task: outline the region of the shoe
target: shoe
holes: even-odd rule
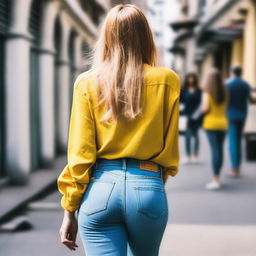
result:
[[[240,174],[239,169],[235,168],[232,168],[229,174],[227,175],[231,178],[239,178],[240,176]]]
[[[192,163],[196,164],[200,163],[199,158],[197,157],[192,157],[191,160]]]
[[[221,187],[220,183],[213,181],[209,182],[211,183],[206,184],[205,188],[209,190],[217,190],[221,188]]]
[[[185,157],[182,161],[181,159],[181,163],[187,165],[185,164],[190,164],[191,162],[191,158],[189,157]]]
[[[241,177],[240,173],[230,173],[226,175],[230,178],[240,178]]]

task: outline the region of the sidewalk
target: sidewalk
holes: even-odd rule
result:
[[[255,202],[256,194],[256,162],[252,163],[244,162],[242,170],[242,177],[239,179],[232,179],[226,176],[229,170],[229,158],[227,154],[227,144],[225,147],[225,163],[222,172],[222,176],[223,188],[219,191],[208,191],[204,189],[205,184],[209,181],[211,173],[210,164],[210,152],[205,138],[205,134],[201,132],[201,158],[204,163],[197,165],[181,165],[179,174],[175,177],[168,180],[167,189],[170,213],[169,218],[169,223],[165,233],[160,255],[165,256],[173,255],[174,256],[256,256],[255,240],[256,234],[256,206]],[[180,140],[180,147],[183,157],[184,142],[182,137]]]
[[[255,242],[256,232],[256,225],[252,226],[243,225],[245,226],[235,225],[230,226],[222,225],[206,225],[184,224],[169,224],[166,231],[163,241],[160,256],[255,256],[256,254]]]
[[[2,188],[0,192],[0,200],[1,204],[0,217],[0,223],[7,220],[12,214],[21,209],[31,200],[48,191],[52,188],[56,186],[56,180],[59,174],[63,168],[65,164],[66,160],[66,156],[59,156],[55,161],[52,167],[47,169],[40,169],[35,171],[30,175],[29,180],[27,185],[21,186],[16,185],[16,186],[12,185]]]

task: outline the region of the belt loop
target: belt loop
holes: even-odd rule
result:
[[[160,171],[161,179],[163,179],[163,168],[160,164],[159,167],[160,165]]]
[[[127,165],[126,158],[123,158],[122,161],[122,170],[124,170],[125,171],[127,167]]]

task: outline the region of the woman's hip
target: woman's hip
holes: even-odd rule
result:
[[[121,158],[117,159],[98,159],[95,163],[92,168],[92,176],[95,178],[101,178],[110,176],[111,178],[115,177],[121,179],[157,179],[162,180],[162,167],[154,162],[146,160],[142,160],[131,158]]]

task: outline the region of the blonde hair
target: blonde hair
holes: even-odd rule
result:
[[[98,86],[98,95],[99,103],[106,102],[106,110],[100,121],[110,122],[125,119],[133,119],[141,114],[141,93],[144,77],[144,70],[143,65],[148,64],[154,66],[156,59],[156,50],[151,30],[145,16],[139,8],[133,5],[127,4],[119,4],[111,9],[104,22],[102,28],[98,41],[96,44],[93,60],[92,70],[96,74]]]

